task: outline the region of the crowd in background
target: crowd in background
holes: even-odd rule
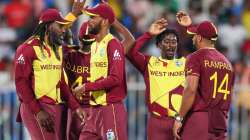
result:
[[[197,24],[204,20],[210,20],[214,22],[218,29],[219,38],[216,45],[217,49],[227,56],[234,66],[236,74],[237,102],[239,106],[246,108],[250,111],[250,91],[248,87],[250,84],[250,0],[107,0],[114,10],[116,14],[117,19],[121,21],[131,32],[136,38],[146,31],[151,23],[156,19],[163,17],[168,20],[168,28],[175,28],[178,32],[180,36],[180,40],[178,48],[178,56],[185,56],[195,50],[190,37],[186,35],[186,29],[178,25],[175,16],[176,12],[180,10],[184,10],[188,12],[193,20],[193,24]],[[43,10],[47,8],[58,8],[64,16],[69,11],[73,0],[1,0],[0,3],[0,87],[13,82],[13,60],[16,48],[31,35],[38,22],[38,17]],[[127,71],[128,83],[143,80],[129,63],[127,66]],[[150,54],[159,55],[159,50],[154,45],[153,40],[144,47],[144,51]],[[73,28],[75,41],[77,44],[77,30],[79,27],[81,22],[77,22]],[[97,4],[100,0],[87,0],[87,3],[91,6]]]

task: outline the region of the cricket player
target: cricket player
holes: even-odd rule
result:
[[[71,21],[64,19],[56,9],[48,9],[41,14],[38,25],[33,34],[28,40],[19,46],[15,55],[15,81],[17,94],[21,103],[20,106],[17,120],[22,121],[27,128],[32,140],[64,140],[64,132],[63,128],[62,115],[64,108],[63,104],[63,99],[65,99],[71,109],[75,111],[82,121],[86,115],[75,98],[71,94],[65,83],[64,76],[62,73],[62,61],[63,59],[61,43],[62,45],[62,37],[67,26],[72,23]],[[67,15],[68,20],[72,17],[76,18],[81,13],[85,1],[78,1],[73,4],[72,12]]]
[[[205,21],[196,26],[191,26],[187,28],[187,32],[193,35],[193,42],[198,50],[188,56],[185,68],[186,74],[186,85],[183,94],[183,98],[180,109],[179,114],[176,115],[173,130],[174,135],[177,139],[188,140],[226,140],[227,125],[228,113],[232,96],[233,90],[234,78],[234,74],[232,66],[228,59],[222,54],[215,49],[215,43],[218,35],[217,30],[215,26],[211,21]],[[187,24],[187,22],[191,23],[190,18],[186,13],[181,12],[177,14],[179,24]]]
[[[88,30],[88,22],[84,22],[81,27],[79,32],[79,36],[80,44],[79,46],[63,46],[63,53],[64,55],[63,66],[65,70],[65,74],[67,75],[68,79],[66,80],[69,87],[69,88],[73,89],[78,86],[88,81],[88,77],[90,77],[90,48],[91,44],[95,41],[95,36],[93,35],[87,34]],[[80,135],[83,129],[84,123],[75,115],[71,109],[68,109],[67,130],[67,139],[70,140],[80,140]],[[91,100],[89,91],[87,94],[87,92],[83,94],[76,94],[74,95],[78,102],[85,111],[90,107],[90,100]]]
[[[83,23],[80,29],[79,34],[80,46],[65,47],[64,50],[64,56],[65,54],[64,61],[64,66],[68,79],[68,84],[72,89],[78,86],[88,82],[88,77],[90,77],[90,50],[91,45],[95,40],[95,35],[92,35],[88,33],[88,27],[89,29],[88,21]],[[72,112],[69,108],[68,115],[68,139],[73,140],[77,140],[82,139],[81,135],[83,135],[84,130],[84,126],[81,122],[76,115],[72,114]],[[130,41],[130,45],[134,40],[133,37],[125,27],[119,23],[116,19],[112,25],[124,38],[122,42],[123,46],[126,46]],[[90,103],[92,99],[90,97],[90,92],[84,92],[86,93],[77,94],[73,95],[78,99],[78,101],[81,105],[81,106],[87,113],[91,106]]]
[[[80,130],[80,140],[127,140],[127,115],[123,101],[126,96],[125,62],[124,49],[120,41],[108,32],[110,27],[115,21],[115,16],[111,7],[106,3],[101,3],[94,7],[85,9],[85,13],[89,15],[91,19],[86,23],[87,29],[89,34],[95,36],[95,41],[91,44],[87,44],[85,43],[87,39],[82,39],[80,33],[80,39],[84,48],[78,53],[79,57],[74,59],[80,59],[74,63],[66,63],[67,72],[74,76],[77,72],[79,76],[72,78],[76,81],[71,81],[74,91],[73,89],[75,95],[82,104],[86,106],[85,110],[89,115]],[[78,57],[72,53],[69,57]],[[75,83],[77,87],[74,89]],[[76,123],[80,125],[82,124]]]
[[[144,77],[144,79],[146,86],[146,101],[148,108],[149,112],[149,116],[147,128],[147,140],[173,140],[174,138],[172,131],[172,127],[174,122],[174,116],[179,110],[180,105],[182,97],[182,92],[184,88],[185,74],[184,70],[185,62],[185,57],[177,58],[176,54],[179,37],[176,31],[172,29],[167,29],[167,21],[164,19],[159,19],[152,24],[147,32],[137,39],[135,45],[129,50],[127,55],[132,64],[137,68]],[[156,46],[160,49],[161,53],[160,57],[155,56],[151,56],[141,53],[140,50],[146,42],[155,37],[156,37]]]

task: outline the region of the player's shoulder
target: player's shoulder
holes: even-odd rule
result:
[[[20,45],[18,47],[16,51],[16,53],[21,53],[29,55],[32,55],[34,53],[34,49],[33,46],[40,46],[40,40],[37,38],[33,37],[31,38],[30,38]]]
[[[120,46],[121,44],[120,40],[113,36],[112,40],[111,38],[108,44],[111,45],[115,45],[113,44],[118,45]]]
[[[25,44],[29,45],[30,46],[40,46],[41,44],[41,42],[39,38],[37,37],[32,37],[26,41]]]
[[[108,43],[108,50],[117,50],[124,51],[124,48],[123,48],[121,43],[117,38],[113,37]]]
[[[174,60],[180,61],[184,61],[185,62],[186,61],[186,57],[180,56],[182,57],[175,58]]]
[[[194,52],[188,55],[187,56],[186,58],[187,60],[194,59],[200,56],[201,53],[197,51]]]

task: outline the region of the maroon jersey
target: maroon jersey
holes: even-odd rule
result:
[[[86,92],[82,94],[82,99],[83,100],[79,101],[82,105],[90,105],[90,100],[94,100],[92,96],[90,96],[89,92],[99,90],[106,90],[107,94],[106,100],[108,104],[113,103],[120,102],[125,98],[127,89],[126,84],[125,71],[125,67],[124,50],[120,43],[115,39],[112,39],[108,44],[107,52],[108,60],[108,76],[105,78],[101,78],[94,82],[89,82],[90,74],[90,60],[91,54],[85,54],[79,51],[65,47],[63,47],[64,55],[64,68],[67,74],[69,83],[68,83],[71,88],[73,88],[80,85],[85,84],[85,90]],[[117,52],[121,52],[119,54],[119,59],[115,59]]]
[[[72,48],[67,47],[63,47],[64,55],[63,67],[64,67],[66,74],[67,74],[69,87],[74,88],[78,86],[88,82],[88,79],[90,75],[90,53],[88,54],[81,52]],[[84,92],[86,93],[82,94],[82,100],[79,100],[79,102],[83,105],[89,105],[90,96],[89,92]]]
[[[51,77],[49,76],[54,76],[50,70],[54,68],[58,69],[57,74],[61,74],[61,62],[57,65],[52,61],[51,56],[51,51],[48,47],[44,47],[44,53],[47,55],[42,59],[38,57],[40,54],[35,51],[35,47],[38,47],[40,44],[40,40],[37,38],[33,38],[19,46],[16,52],[15,57],[15,82],[16,86],[17,94],[19,98],[20,102],[26,104],[30,109],[33,114],[37,114],[42,108],[40,104],[41,102],[55,105],[62,102],[60,102],[51,97],[57,96],[57,93],[44,95],[38,98],[36,95],[39,93],[36,86],[42,83],[46,88],[48,83],[45,84],[43,83],[48,81],[38,80],[36,82],[37,77],[41,77],[45,75],[39,75],[37,71],[47,71],[46,76]],[[67,86],[65,86],[64,76],[62,74],[60,79],[57,83],[56,87],[50,86],[53,88],[60,88],[61,94],[61,98],[67,101],[69,107],[73,110],[79,107],[79,105],[73,96],[71,95],[70,90]],[[44,65],[38,65],[34,62],[40,62],[43,60],[43,62],[48,62],[46,66],[51,66],[46,69],[42,69]],[[19,111],[17,121],[21,121],[20,113]],[[53,78],[49,79],[53,81]]]
[[[192,107],[192,111],[206,111],[210,109],[222,110],[226,111],[229,110],[231,99],[233,86],[234,82],[234,78],[233,69],[231,64],[224,55],[223,55],[215,49],[211,48],[205,48],[197,51],[189,55],[187,59],[185,70],[187,75],[192,75],[199,76],[199,81],[198,88],[196,96],[194,103]]]

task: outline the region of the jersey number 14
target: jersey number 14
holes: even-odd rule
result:
[[[228,89],[229,76],[227,72],[226,74],[221,82],[217,88],[218,79],[218,75],[216,71],[210,78],[210,80],[212,80],[214,85],[213,86],[213,98],[216,98],[217,93],[221,93],[225,95],[224,96],[223,99],[226,100],[228,95],[230,94],[230,91]]]

